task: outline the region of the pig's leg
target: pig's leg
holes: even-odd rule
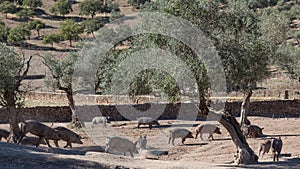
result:
[[[46,144],[47,142],[48,147],[52,148],[51,144],[50,146],[49,140],[45,138]],[[40,142],[42,138],[40,138],[39,141]]]

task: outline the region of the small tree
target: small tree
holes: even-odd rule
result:
[[[52,8],[50,8],[50,12],[56,15],[59,14],[63,16],[64,17],[66,17],[64,16],[72,12],[73,11],[72,9],[72,5],[67,1],[69,0],[58,0],[58,2],[57,0]]]
[[[5,14],[5,18],[7,19],[7,14],[10,13],[15,13],[17,10],[15,6],[12,2],[6,1],[5,1],[1,3],[0,6],[0,12]]]
[[[20,132],[18,124],[17,117],[18,112],[17,108],[21,106],[23,101],[22,94],[23,96],[24,91],[21,91],[21,85],[23,80],[27,74],[29,69],[30,63],[32,57],[31,56],[27,62],[24,57],[18,55],[13,49],[9,48],[4,44],[0,42],[0,101],[0,105],[6,109],[8,113],[10,129],[10,134],[9,141],[16,143],[19,137]]]
[[[80,13],[78,14],[83,15],[88,15],[86,16],[90,15],[93,18],[96,14],[101,12],[103,7],[103,0],[85,0],[79,4]]]
[[[29,7],[35,9],[33,8],[41,7],[43,5],[41,0],[23,0],[22,5],[25,6]]]
[[[64,39],[65,40],[69,40],[70,46],[71,48],[72,44],[72,40],[77,40],[79,38],[79,34],[83,32],[83,27],[78,24],[73,20],[68,19],[61,23],[59,28],[59,32]]]
[[[17,16],[25,20],[27,20],[35,14],[33,10],[34,9],[27,8],[25,8],[23,9],[16,14]]]
[[[86,20],[82,23],[84,27],[84,32],[86,32],[88,34],[92,34],[93,36],[94,37],[95,37],[94,32],[98,30],[102,27],[104,26],[104,25],[103,21],[101,17],[95,17],[97,18],[88,19]]]
[[[6,43],[7,41],[10,29],[4,25],[1,24],[0,27],[0,42]]]
[[[43,37],[43,43],[46,44],[51,44],[52,49],[53,47],[53,43],[58,43],[63,39],[60,34],[54,33],[50,34],[48,34]]]
[[[128,4],[129,4],[138,9],[142,7],[142,4],[143,6],[146,2],[150,2],[150,0],[128,0]]]
[[[14,44],[18,43],[20,46],[22,42],[28,38],[29,40],[31,33],[26,24],[21,24],[11,29],[8,36],[8,43]]]
[[[74,65],[78,57],[76,53],[71,52],[67,57],[61,60],[56,60],[49,56],[44,57],[44,63],[49,69],[52,77],[51,77],[45,82],[49,85],[55,88],[56,89],[62,90],[67,94],[68,102],[70,108],[72,112],[72,122],[71,120],[72,125],[76,127],[80,127],[81,126],[78,120],[77,114],[76,112],[74,100],[73,96],[72,83],[72,78],[74,71]]]
[[[110,22],[114,21],[115,20],[125,16],[124,14],[118,11],[112,11],[111,14],[110,18]]]
[[[30,22],[29,23],[29,28],[37,31],[38,35],[39,38],[40,36],[40,30],[46,28],[46,27],[45,23],[44,23],[39,20],[34,20]]]

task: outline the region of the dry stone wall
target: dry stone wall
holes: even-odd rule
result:
[[[300,100],[279,100],[277,101],[255,101],[251,102],[250,106],[249,115],[261,116],[278,117],[300,117]],[[37,107],[23,108],[19,109],[18,117],[18,121],[22,121],[27,119],[31,119],[46,122],[69,122],[71,119],[71,112],[68,106],[58,106],[56,107],[43,106]],[[78,111],[79,110],[87,114],[80,120],[87,121],[91,121],[92,118],[99,115],[108,116],[112,117],[115,120],[126,120],[118,111],[115,105],[88,105],[90,106],[78,107]],[[175,119],[178,117],[178,113],[181,106],[184,106],[184,110],[188,115],[190,111],[195,111],[195,105],[191,103],[182,103],[180,104],[156,104],[158,109],[161,110],[165,107],[164,112],[160,115],[160,119]],[[225,108],[225,109],[233,114],[233,115],[238,116],[240,111],[241,102],[227,102]],[[8,115],[5,109],[0,109],[0,123],[8,123]],[[137,105],[132,105],[137,109],[143,111],[150,109],[150,104],[139,104]],[[125,109],[129,108],[130,104],[125,104],[123,105],[117,105]]]

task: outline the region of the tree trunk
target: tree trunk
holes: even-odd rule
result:
[[[234,163],[239,164],[246,164],[255,163],[258,161],[258,157],[254,152],[249,146],[244,135],[243,134],[240,128],[239,124],[235,118],[229,114],[224,114],[226,115],[222,115],[220,122],[226,129],[230,134],[231,137],[233,141],[236,146],[237,150],[234,161]]]
[[[250,98],[252,95],[252,91],[251,89],[249,90],[244,92],[243,100],[242,102],[240,116],[240,126],[246,125],[250,125],[251,124],[249,120],[248,119],[248,114],[250,103]]]
[[[255,163],[258,161],[258,157],[254,152],[249,146],[247,142],[245,137],[242,132],[238,122],[237,121],[231,114],[227,113],[223,113],[221,114],[210,111],[209,114],[210,120],[212,120],[219,121],[225,128],[230,134],[231,138],[237,149],[236,154],[234,157],[233,163],[238,164],[246,164]],[[207,117],[207,116],[208,115],[204,116]]]
[[[77,128],[81,128],[82,127],[80,123],[76,112],[75,103],[73,96],[73,95],[72,91],[67,91],[68,104],[71,110],[72,114],[71,119],[72,117],[71,122],[72,126]]]
[[[70,47],[72,47],[72,40],[69,40]]]
[[[4,94],[4,98],[7,104],[8,118],[9,116],[10,133],[9,135],[8,142],[18,143],[17,142],[20,135],[20,130],[18,124],[17,117],[17,113],[18,113],[16,109],[15,98],[15,94],[13,90],[6,90]]]

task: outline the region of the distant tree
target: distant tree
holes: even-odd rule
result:
[[[62,35],[55,33],[51,33],[53,34],[48,34],[43,37],[43,43],[46,44],[51,44],[51,47],[53,47],[53,43],[58,43],[64,38],[60,36]]]
[[[23,105],[24,97],[23,98],[25,90],[20,87],[22,86],[22,82],[27,74],[30,66],[31,57],[26,61],[25,57],[19,55],[12,49],[8,47],[4,44],[0,42],[0,106],[4,108],[8,111],[8,115],[10,130],[10,135],[8,141],[11,142],[17,143],[20,133],[20,129],[19,129],[17,117],[18,113],[18,108]]]
[[[65,40],[69,40],[70,46],[71,48],[72,44],[72,40],[77,40],[79,38],[79,34],[82,33],[83,33],[83,27],[76,23],[74,22],[76,21],[68,19],[61,23],[60,22],[59,32],[64,39]]]
[[[103,21],[101,17],[97,17],[89,19],[88,19],[82,22],[84,23],[82,23],[84,27],[84,32],[88,34],[92,34],[93,36],[94,37],[95,37],[94,32],[98,30],[102,27],[104,26],[104,25]]]
[[[11,29],[8,36],[8,43],[13,44],[20,44],[25,40],[30,38],[30,33],[31,35],[30,28],[29,30],[28,25],[24,24],[21,24]]]
[[[89,16],[89,15],[93,18],[97,13],[101,13],[102,9],[104,5],[103,4],[103,0],[86,0],[82,1],[79,5],[80,13],[78,14],[82,15],[86,15]]]
[[[110,18],[110,22],[114,21],[115,20],[125,16],[124,14],[118,11],[112,11],[111,14]]]
[[[17,5],[23,5],[23,1],[25,0],[14,0],[14,3]]]
[[[2,23],[0,26],[0,42],[6,43],[7,41],[7,40],[9,33],[10,29],[4,25]]]
[[[34,13],[33,9],[28,8],[24,8],[16,14],[17,16],[21,18],[26,20],[33,16],[34,16],[35,13]]]
[[[34,20],[30,22],[29,23],[29,28],[37,31],[38,35],[39,38],[40,36],[40,30],[46,28],[45,22],[44,24],[42,21],[38,20]]]
[[[43,6],[42,5],[42,1],[40,0],[23,0],[22,5],[25,6],[32,8],[35,8]]]
[[[58,0],[58,2],[57,0],[52,8],[50,8],[50,12],[56,15],[59,14],[63,16],[63,17],[68,14],[72,12],[73,11],[72,9],[72,5],[67,1],[69,0]]]
[[[7,14],[10,13],[15,13],[17,9],[16,8],[16,7],[13,3],[8,1],[5,1],[1,3],[0,6],[0,12],[5,14],[5,18],[7,19]]]
[[[74,66],[77,60],[78,56],[75,52],[71,52],[63,59],[57,60],[50,56],[45,56],[44,59],[44,63],[49,69],[51,74],[48,79],[47,78],[46,84],[53,87],[53,88],[61,90],[65,92],[67,96],[68,100],[68,104],[70,108],[72,113],[72,117],[71,124],[75,127],[81,127],[81,124],[79,123],[75,107],[75,104],[73,96],[72,79],[74,71]]]
[[[138,9],[140,9],[146,2],[150,2],[150,0],[128,0],[128,4],[129,4]]]

